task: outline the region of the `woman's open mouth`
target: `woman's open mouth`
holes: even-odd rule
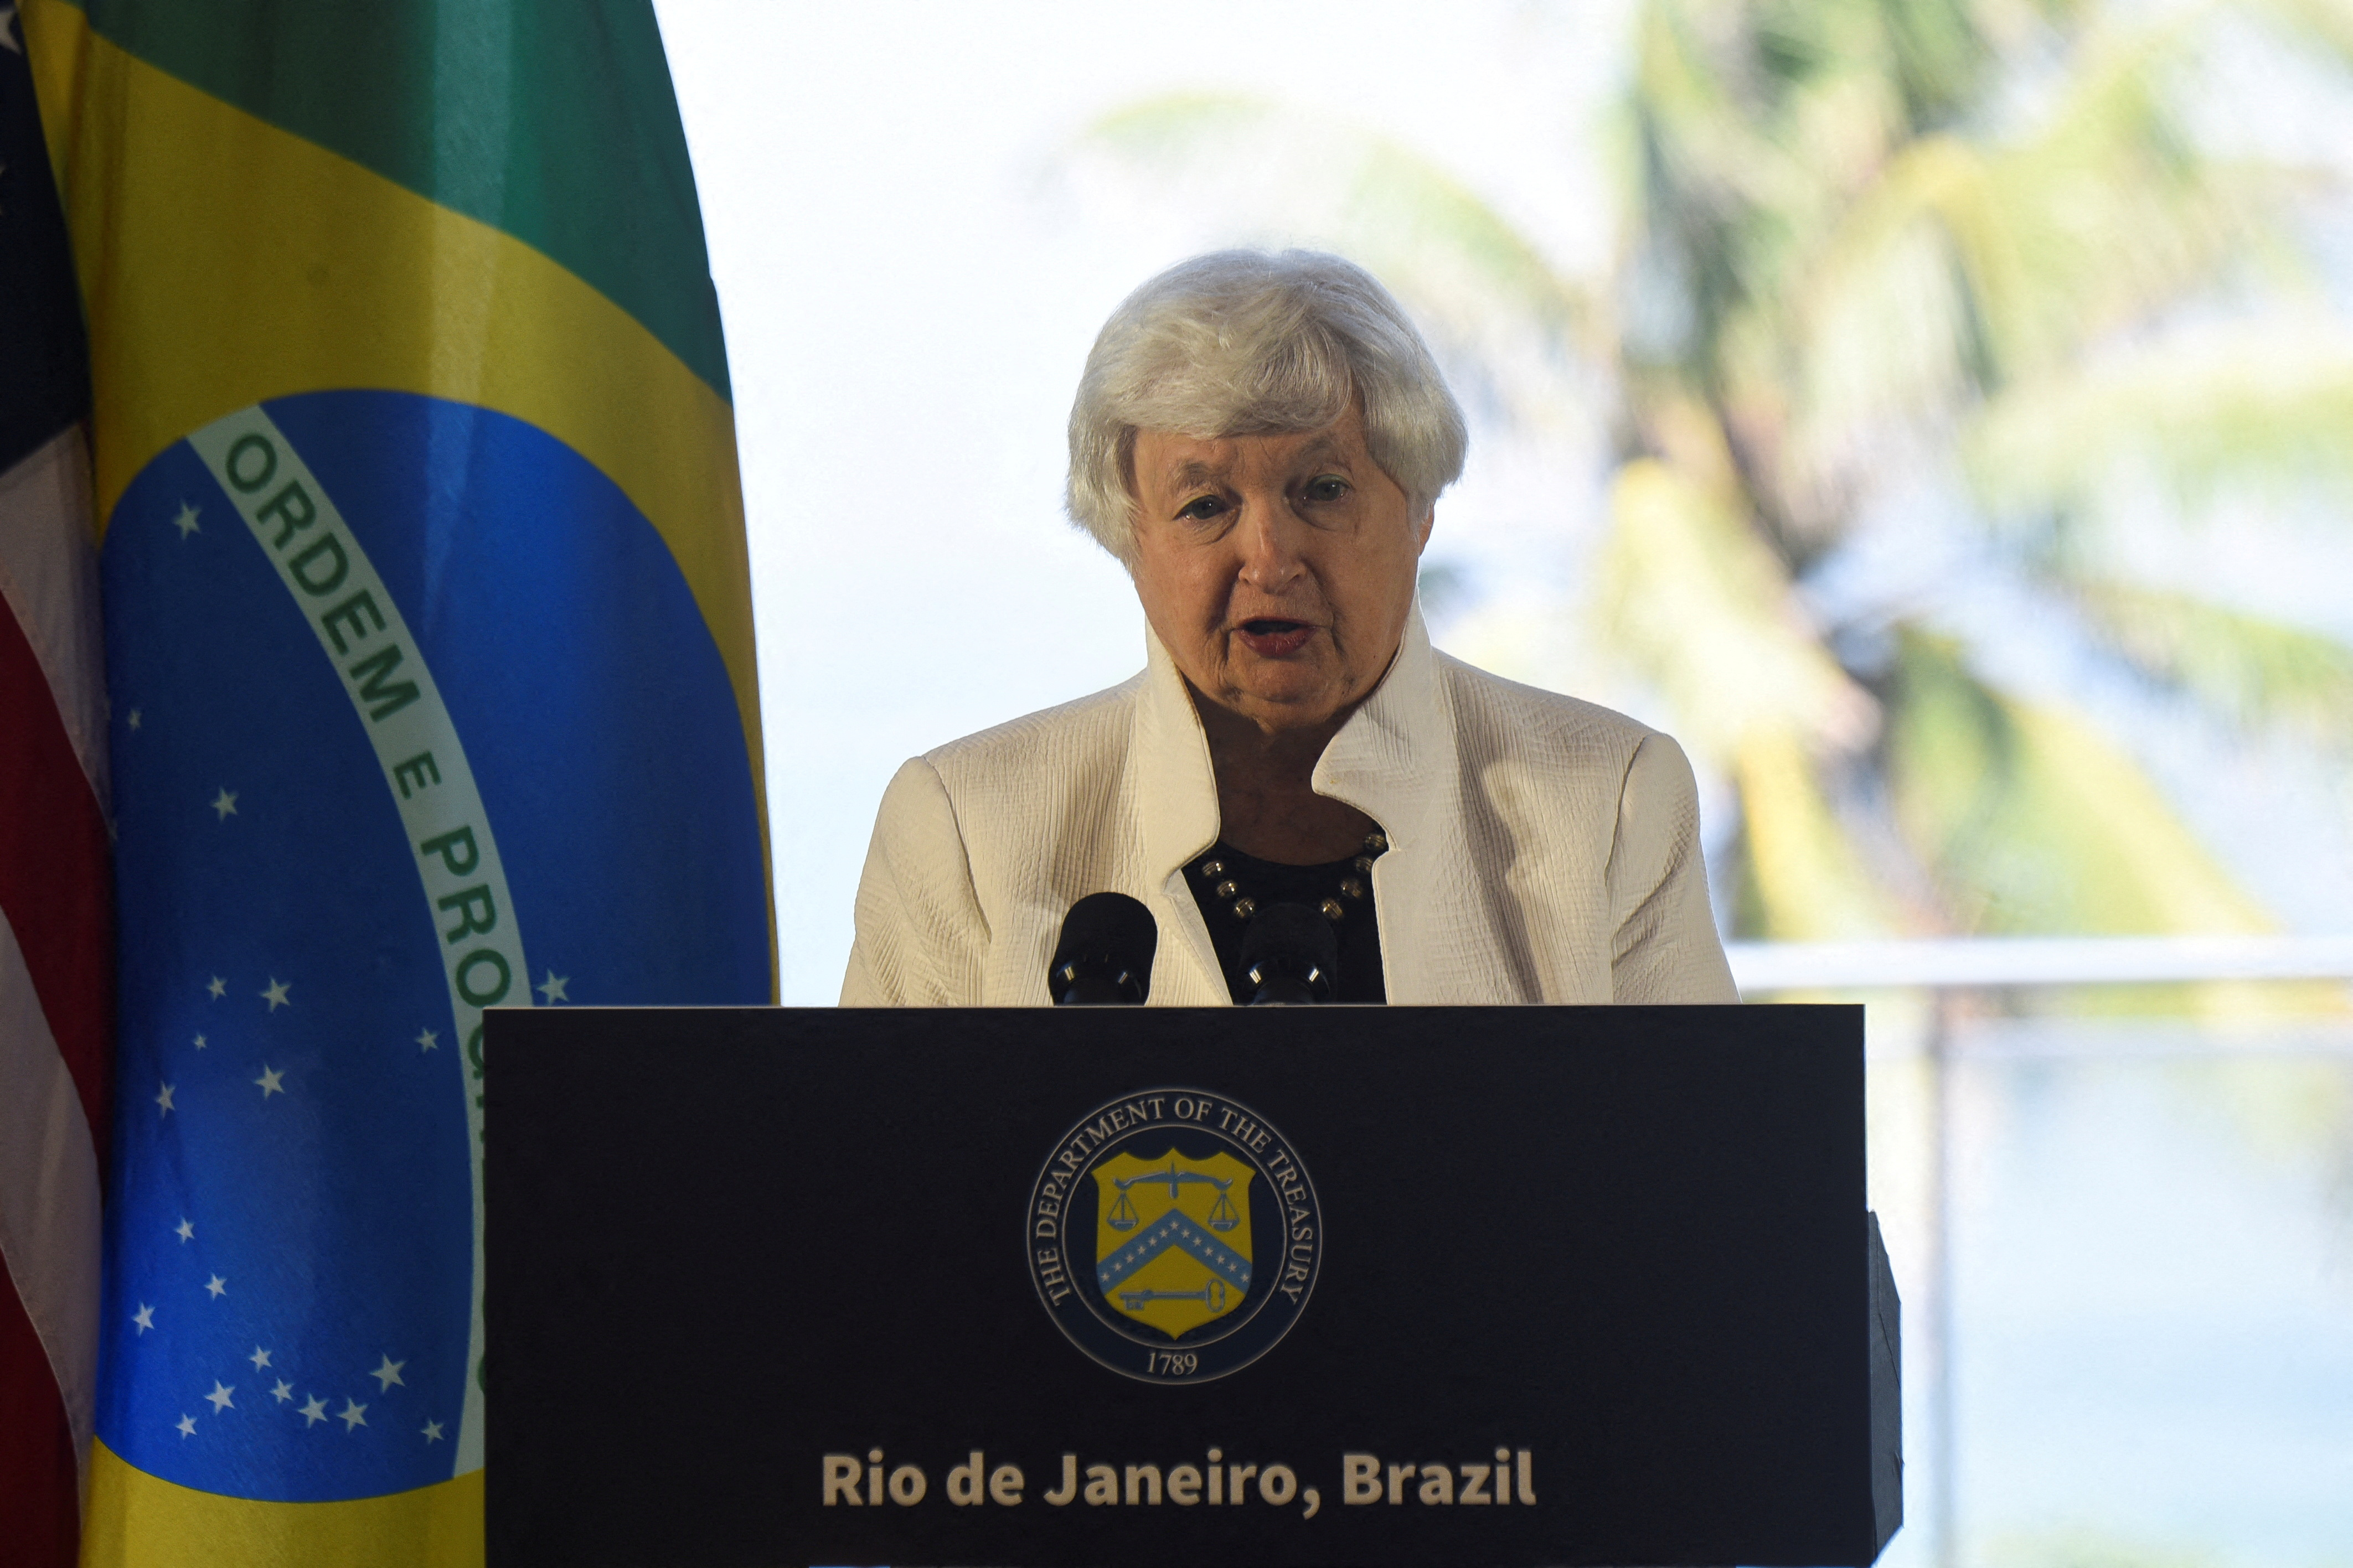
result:
[[[1315,628],[1308,624],[1285,619],[1260,618],[1242,623],[1237,634],[1240,641],[1254,653],[1263,658],[1282,658],[1297,652],[1314,635]]]

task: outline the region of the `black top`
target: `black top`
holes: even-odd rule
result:
[[[1334,926],[1339,952],[1335,1001],[1345,1003],[1385,1004],[1386,994],[1369,862],[1387,844],[1377,837],[1359,856],[1323,865],[1292,866],[1263,860],[1236,850],[1221,840],[1186,866],[1187,881],[1208,927],[1233,1001],[1246,1005],[1254,991],[1240,973],[1239,959],[1247,917],[1235,915],[1237,900],[1251,900],[1254,909],[1288,901],[1319,909],[1328,899],[1345,911]],[[1230,882],[1235,891],[1229,895],[1218,890]],[[1206,868],[1221,868],[1214,876]]]

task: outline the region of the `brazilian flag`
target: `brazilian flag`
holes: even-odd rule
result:
[[[654,16],[643,0],[24,0],[22,18],[90,325],[117,837],[120,964],[117,1121],[108,1193],[100,1386],[85,1535],[87,1563],[441,1563],[480,1560],[485,1372],[480,1266],[482,1011],[496,1005],[765,1003],[774,971],[748,579],[725,357],[688,157]]]

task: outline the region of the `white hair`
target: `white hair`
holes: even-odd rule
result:
[[[1197,257],[1161,272],[1127,296],[1104,324],[1088,357],[1070,418],[1067,506],[1071,519],[1131,569],[1134,563],[1133,451],[1139,429],[1173,431],[1201,439],[1317,430],[1360,405],[1368,453],[1422,516],[1461,471],[1468,440],[1463,416],[1426,345],[1398,303],[1369,272],[1337,256],[1295,248],[1277,253],[1236,248]]]

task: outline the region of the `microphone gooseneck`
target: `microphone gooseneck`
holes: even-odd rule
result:
[[[1106,891],[1089,895],[1073,904],[1063,923],[1047,976],[1050,998],[1055,1005],[1142,1005],[1148,997],[1152,966],[1157,945],[1157,922],[1145,904],[1127,895]]]
[[[1336,994],[1338,944],[1331,921],[1318,910],[1299,903],[1277,903],[1261,908],[1250,920],[1242,937],[1239,963],[1253,993],[1250,1005],[1326,1004]]]

